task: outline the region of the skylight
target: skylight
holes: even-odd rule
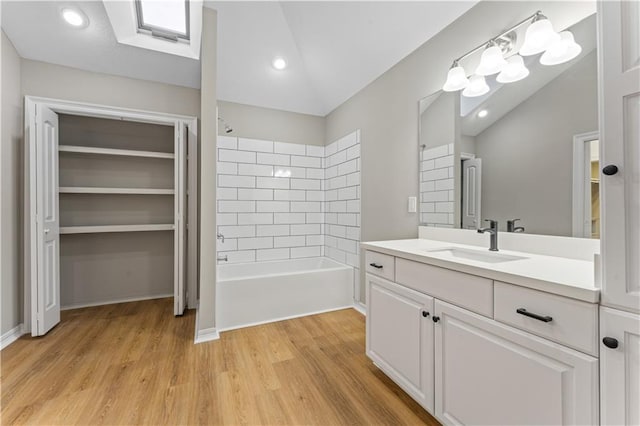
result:
[[[136,7],[138,26],[139,31],[146,32],[150,32],[153,36],[165,38],[178,41],[178,39],[189,40],[190,36],[189,13],[189,0],[135,0]]]

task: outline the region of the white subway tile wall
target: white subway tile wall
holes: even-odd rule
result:
[[[217,214],[218,232],[224,235],[224,242],[218,240],[218,254],[227,257],[229,263],[264,261],[323,256],[351,265],[355,268],[354,279],[359,281],[360,203],[360,137],[358,130],[325,147],[222,136],[218,136],[217,191]]]
[[[454,148],[453,144],[449,144],[422,150],[420,154],[420,223],[427,226],[446,227],[454,227]]]

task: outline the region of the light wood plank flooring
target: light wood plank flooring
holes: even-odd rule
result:
[[[326,425],[349,424],[439,424],[376,368],[365,355],[364,318],[354,310],[345,310],[222,333],[221,340],[193,345],[194,311],[177,318],[172,315],[172,299],[155,300],[65,311],[61,323],[43,338],[23,337],[1,352],[1,424],[191,424],[266,425],[305,424]]]

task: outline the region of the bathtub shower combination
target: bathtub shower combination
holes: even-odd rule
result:
[[[345,308],[353,306],[353,268],[324,257],[238,264],[224,264],[218,266],[217,299],[217,318],[218,330],[223,331],[263,323]]]
[[[285,143],[225,136],[218,137],[217,231],[218,235],[218,275],[216,295],[217,329],[221,331],[355,306],[360,298],[360,132],[356,131],[326,146]]]

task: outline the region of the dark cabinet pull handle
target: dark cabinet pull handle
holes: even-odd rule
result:
[[[432,319],[433,322],[436,323],[441,319],[437,316],[433,316]]]
[[[431,314],[427,311],[422,311],[422,316],[426,318],[427,317]]]
[[[383,267],[383,265],[380,265],[376,263],[370,263],[370,267],[371,266],[378,269],[382,269]]]
[[[603,340],[603,344],[607,347],[612,349],[616,349],[617,348],[619,344],[617,339],[610,337],[604,337]]]
[[[553,318],[550,316],[544,316],[529,312],[525,309],[523,308],[519,308],[515,311],[519,314],[544,322],[551,322]]]
[[[602,170],[603,174],[607,175],[608,176],[615,175],[618,171],[619,170],[617,166],[615,165],[606,165]]]

